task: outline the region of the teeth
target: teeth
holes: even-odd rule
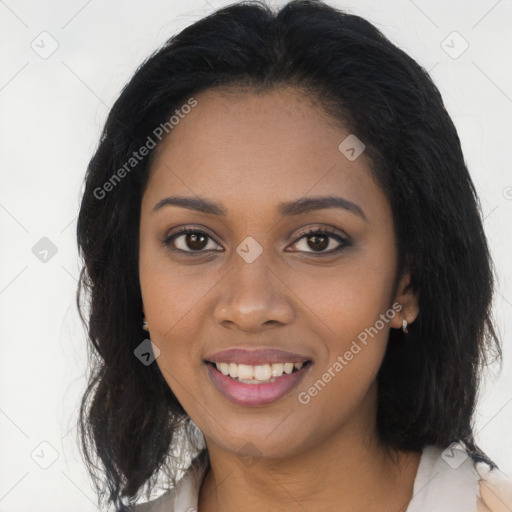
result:
[[[252,365],[239,364],[238,367],[238,375],[239,379],[243,379],[248,380],[253,379],[254,375],[254,369]]]
[[[271,366],[270,364],[267,364],[263,365],[259,365],[254,367],[254,378],[261,381],[268,380],[270,379],[272,375]]]
[[[238,376],[238,365],[234,363],[229,363],[229,373],[230,377],[235,378],[239,377]]]
[[[281,363],[271,364],[271,371],[272,377],[279,377],[283,374],[284,368],[284,364]]]
[[[294,363],[285,363],[284,366],[284,372],[288,374],[291,374],[293,370],[294,366]]]
[[[256,365],[255,366],[243,364],[221,362],[219,363],[215,363],[216,368],[222,373],[227,376],[228,375],[234,379],[238,378],[240,382],[250,383],[261,382],[272,382],[276,378],[280,377],[284,374],[282,373],[291,374],[294,369],[299,370],[303,367],[304,363],[293,362]]]

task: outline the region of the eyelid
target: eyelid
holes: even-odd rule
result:
[[[350,237],[338,229],[330,226],[325,226],[317,225],[315,226],[310,226],[302,230],[295,236],[295,241],[291,243],[293,245],[297,243],[302,239],[308,236],[312,236],[318,233],[327,235],[331,238],[334,238],[340,245],[334,249],[327,251],[322,251],[318,252],[312,251],[297,251],[298,253],[319,256],[327,256],[336,254],[351,244]]]
[[[291,245],[295,244],[308,235],[313,235],[317,233],[326,234],[335,239],[341,245],[338,247],[325,252],[305,251],[296,251],[300,253],[318,255],[318,256],[334,254],[350,244],[350,237],[338,229],[331,226],[313,225],[303,229],[295,235]],[[207,228],[199,225],[186,225],[178,227],[172,234],[167,234],[163,237],[162,242],[164,246],[168,247],[172,238],[173,242],[179,236],[191,232],[204,234],[216,244],[222,247],[216,240],[214,236],[209,233]],[[208,254],[212,252],[217,252],[217,250],[184,251],[180,249],[172,249],[174,252],[197,255],[204,254]]]
[[[169,234],[171,230],[167,231],[161,241],[164,246],[169,246],[171,239],[175,240],[179,236],[191,232],[198,233],[202,233],[215,242],[218,246],[222,246],[217,241],[213,235],[212,236],[206,227],[198,225],[187,225],[178,227],[173,233]],[[196,254],[207,253],[211,251],[182,251],[178,249],[174,249],[175,252],[183,252],[191,254]]]
[[[349,237],[342,231],[338,229],[331,226],[315,225],[306,227],[298,233],[296,235],[297,240],[304,236],[309,234],[313,232],[313,234],[320,231],[331,235],[336,236],[345,240],[348,240]]]

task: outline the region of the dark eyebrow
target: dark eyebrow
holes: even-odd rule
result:
[[[279,213],[283,216],[290,216],[303,214],[318,210],[330,208],[341,208],[356,214],[366,221],[368,220],[362,209],[356,204],[343,198],[335,196],[318,196],[316,197],[310,197],[292,201],[280,203],[278,206]],[[226,217],[227,213],[226,208],[220,204],[204,198],[194,197],[170,196],[159,201],[153,208],[153,212],[170,205],[198,211],[208,214],[212,214]]]
[[[222,216],[227,216],[227,210],[219,204],[204,198],[194,197],[171,196],[161,200],[154,206],[152,211],[155,212],[165,206],[175,206],[198,211],[208,214],[212,214]]]
[[[315,197],[309,197],[290,202],[280,203],[278,209],[282,216],[286,216],[297,215],[311,212],[312,211],[330,208],[339,208],[347,210],[359,216],[367,222],[366,216],[361,207],[354,203],[341,197],[333,196],[317,196]]]

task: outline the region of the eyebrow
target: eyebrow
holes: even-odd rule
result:
[[[346,210],[357,215],[367,222],[367,218],[362,208],[355,203],[341,197],[333,196],[317,196],[279,203],[278,208],[278,212],[283,216],[291,216],[303,214],[319,210],[331,208],[338,208]],[[205,198],[195,197],[171,196],[163,199],[156,203],[152,211],[155,212],[166,206],[176,206],[209,214],[227,217],[227,209],[221,204]]]

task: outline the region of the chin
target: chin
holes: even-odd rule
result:
[[[278,422],[271,424],[267,421],[265,426],[258,427],[256,422],[239,426],[236,431],[226,429],[221,432],[219,436],[206,436],[208,442],[212,442],[223,449],[243,458],[250,457],[255,459],[262,458],[274,459],[291,457],[304,450],[307,441],[304,435],[304,429],[298,424],[296,430],[288,428],[281,430]],[[289,442],[293,438],[293,443]]]

